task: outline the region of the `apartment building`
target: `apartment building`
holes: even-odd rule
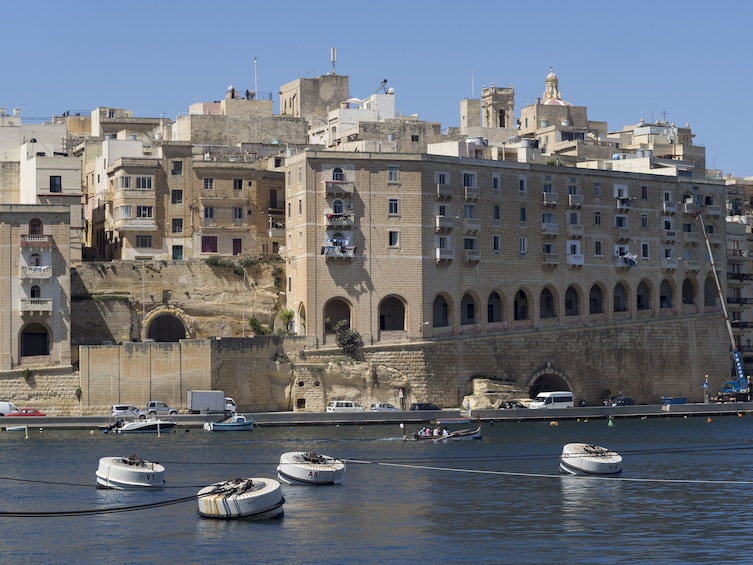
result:
[[[362,335],[365,344],[537,329],[564,329],[578,326],[685,316],[721,309],[695,199],[703,202],[703,223],[712,243],[718,270],[726,274],[723,183],[681,175],[675,177],[437,155],[380,154],[304,151],[286,159],[287,303],[296,313],[296,332],[307,336],[311,347],[332,346],[334,324],[343,319]]]

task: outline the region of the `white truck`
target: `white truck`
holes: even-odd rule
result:
[[[224,413],[228,412],[233,413],[236,411],[236,405],[233,399],[225,396],[223,391],[215,390],[189,390],[187,393],[187,407],[189,412],[194,413]]]

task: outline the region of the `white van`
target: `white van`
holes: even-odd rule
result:
[[[529,408],[533,409],[542,408],[562,408],[573,407],[574,405],[572,392],[566,391],[556,391],[552,392],[540,392],[530,404]]]
[[[19,412],[19,409],[11,402],[4,401],[0,401],[0,416],[5,416],[11,413]]]
[[[357,402],[346,400],[333,400],[328,403],[326,407],[326,412],[364,412],[364,407]]]

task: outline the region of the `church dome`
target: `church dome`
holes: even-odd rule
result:
[[[563,100],[558,89],[558,77],[554,72],[552,67],[547,75],[545,81],[545,90],[541,104],[551,106],[572,106],[572,104]]]

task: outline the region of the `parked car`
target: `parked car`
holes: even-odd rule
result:
[[[146,419],[147,415],[146,413],[137,407],[132,405],[112,405],[111,414],[113,416],[118,416],[131,417],[141,419]]]
[[[614,406],[629,406],[634,405],[634,401],[631,397],[621,396],[615,396],[610,399],[609,405]]]
[[[364,407],[357,402],[353,401],[345,400],[333,400],[328,403],[326,407],[326,412],[364,412]]]
[[[410,410],[440,410],[442,409],[433,404],[429,403],[414,403],[412,404],[411,405]]]
[[[25,417],[46,416],[46,413],[41,412],[36,408],[22,408],[17,411],[6,414],[6,417]]]
[[[146,405],[145,411],[149,416],[162,415],[178,415],[178,409],[169,406],[164,402],[160,401],[151,401]]]
[[[378,412],[395,411],[399,411],[399,409],[393,405],[389,403],[375,403],[370,406],[369,410]]]
[[[518,401],[505,401],[507,402],[503,402],[500,406],[500,409],[528,409],[525,405]]]

